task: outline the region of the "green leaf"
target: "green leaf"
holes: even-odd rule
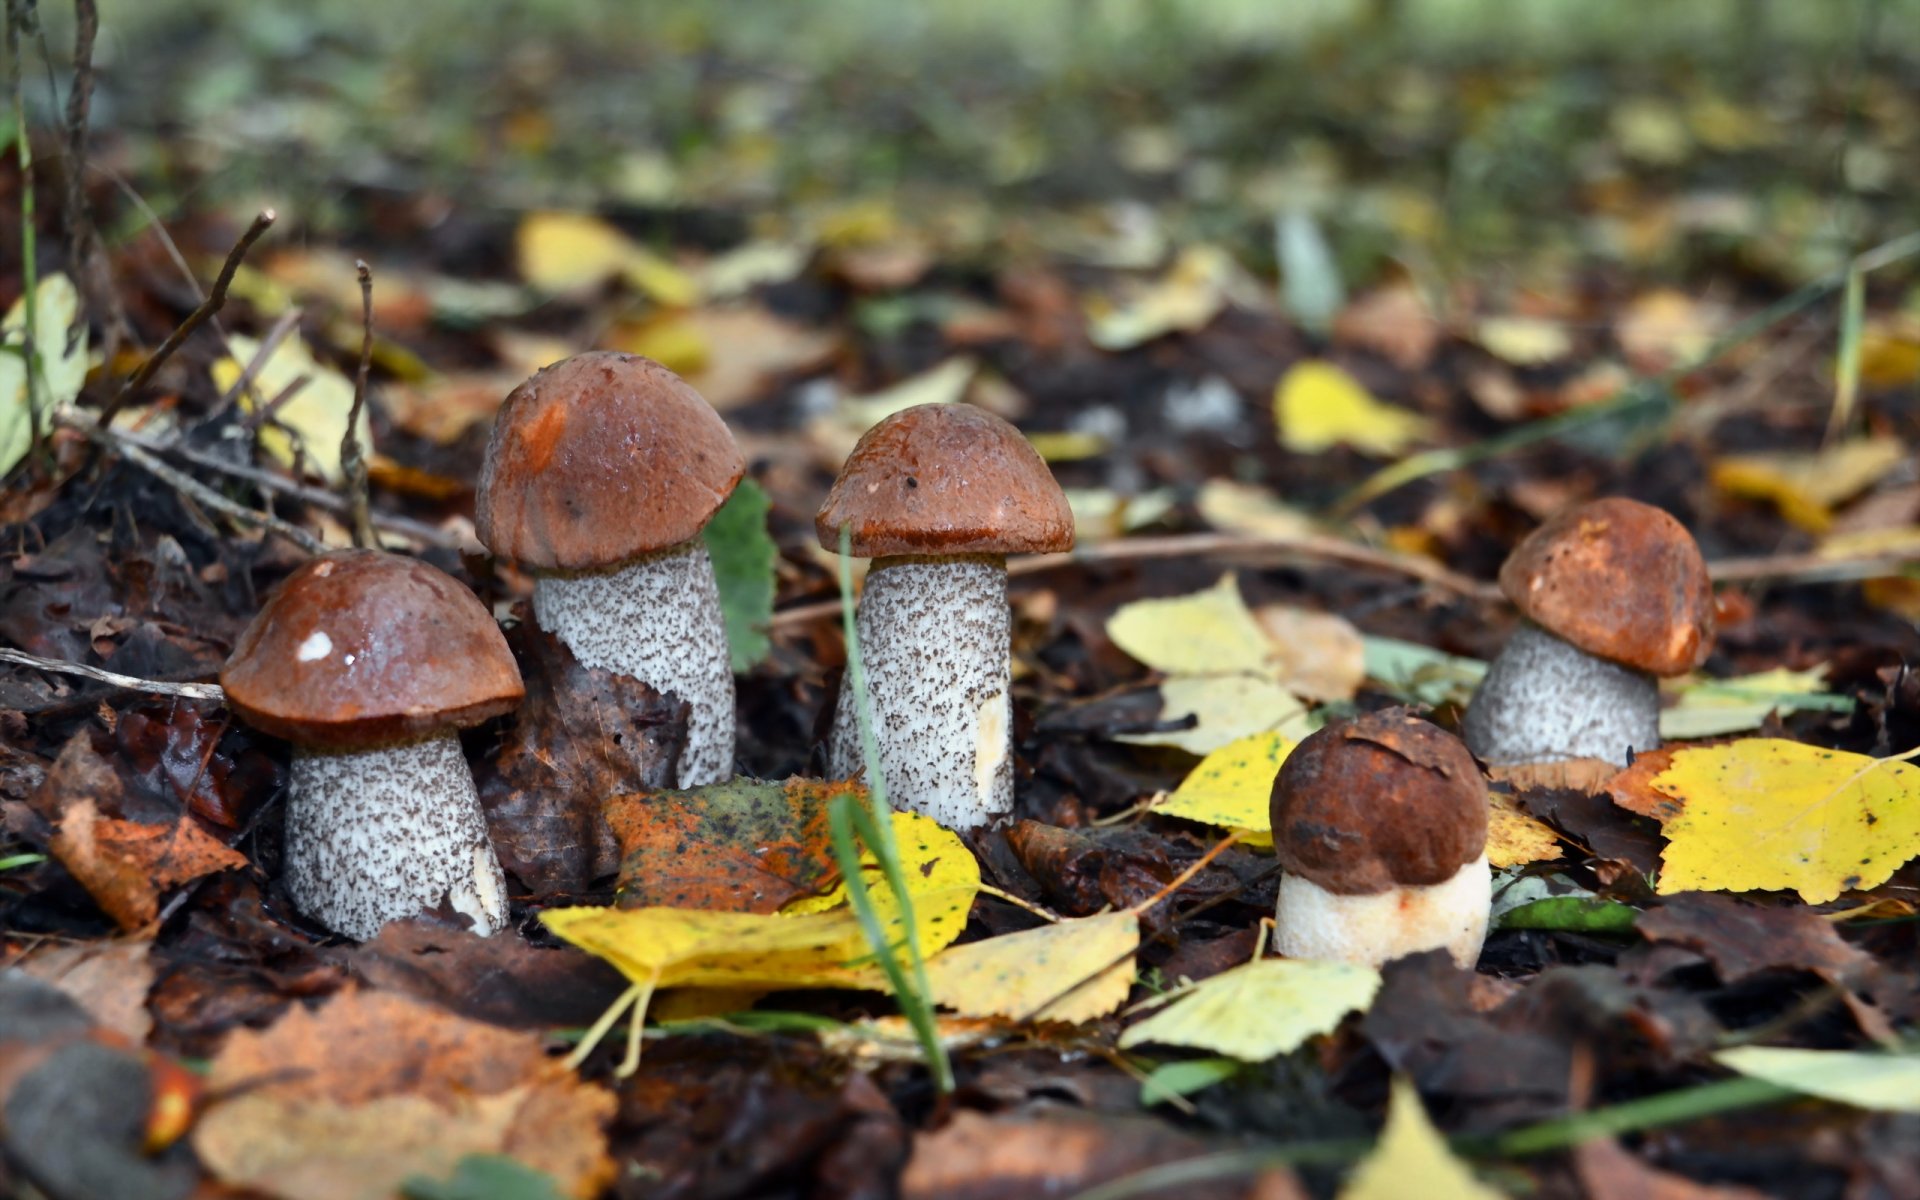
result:
[[[1215,1057],[1164,1063],[1152,1070],[1143,1083],[1140,1103],[1146,1107],[1198,1092],[1233,1077],[1243,1069],[1243,1063],[1229,1057]]]
[[[1557,930],[1597,933],[1623,933],[1633,930],[1639,911],[1630,905],[1584,896],[1560,896],[1541,899],[1519,906],[1502,915],[1499,927],[1510,929]]]
[[[731,665],[734,673],[746,673],[768,656],[771,646],[766,630],[773,611],[776,547],[767,530],[768,496],[752,479],[744,479],[705,527],[704,537],[713,565],[731,653]]]
[[[1435,705],[1451,700],[1464,703],[1487,672],[1487,664],[1475,659],[1453,656],[1420,644],[1381,636],[1366,636],[1363,641],[1366,676],[1400,698]]]
[[[48,861],[48,856],[40,853],[26,852],[0,858],[0,872],[41,864]]]
[[[443,1181],[423,1176],[411,1176],[402,1186],[402,1195],[408,1200],[566,1200],[552,1177],[503,1155],[470,1154],[461,1159],[452,1175]]]

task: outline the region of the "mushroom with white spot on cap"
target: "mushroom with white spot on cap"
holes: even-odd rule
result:
[[[694,389],[662,365],[637,355],[595,351],[573,356],[537,373],[507,396],[492,431],[478,487],[476,530],[481,543],[535,572],[534,615],[539,627],[558,638],[583,665],[631,677],[688,702],[691,714],[676,782],[690,788],[732,776],[735,738],[734,684],[715,574],[700,531],[744,477],[745,462],[724,421]]]
[[[251,726],[294,743],[285,836],[285,882],[299,910],[335,932],[364,941],[375,937],[384,923],[444,907],[469,917],[478,933],[493,934],[506,926],[505,880],[491,844],[457,731],[513,709],[524,695],[516,664],[497,625],[475,594],[429,564],[376,550],[346,550],[312,559],[286,578],[245,630],[220,674],[228,705]]]
[[[1402,708],[1332,723],[1305,738],[1284,760],[1271,792],[1272,835],[1282,875],[1276,913],[1275,950],[1290,957],[1381,964],[1392,959],[1444,947],[1462,968],[1474,966],[1483,945],[1491,908],[1491,874],[1486,852],[1489,804],[1482,774],[1459,739]]]
[[[1586,758],[1624,764],[1632,753],[1660,746],[1658,677],[1682,674],[1703,662],[1712,646],[1714,603],[1709,575],[1697,544],[1683,525],[1662,510],[1631,499],[1607,498],[1570,508],[1546,522],[1516,546],[1500,571],[1500,587],[1526,619],[1491,666],[1472,698],[1462,726],[1468,748],[1485,762],[1502,766]]]
[[[1064,494],[1039,455],[1009,422],[967,404],[927,404],[896,412],[866,431],[850,455],[815,519],[821,546],[837,551],[842,527],[850,527],[852,555],[873,559],[859,605],[856,630],[869,692],[884,788],[891,803],[960,830],[986,825],[1010,813],[1013,805],[1010,696],[1010,622],[1006,596],[1006,555],[1065,551],[1073,546],[1074,522]],[[862,750],[853,688],[841,687],[829,749],[830,770],[845,778],[861,768]]]

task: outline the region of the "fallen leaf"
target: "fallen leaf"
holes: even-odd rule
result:
[[[1615,319],[1614,335],[1629,364],[1639,373],[1648,377],[1702,360],[1725,322],[1725,313],[1716,305],[1705,304],[1669,287],[1644,293],[1630,302]]]
[[[1136,972],[1132,955],[1139,942],[1137,918],[1129,911],[1120,911],[1050,923],[1036,928],[950,947],[927,960],[927,974],[933,999],[964,1017],[1000,1017],[1076,1024],[1093,1020],[1117,1010],[1127,999]]]
[[[771,500],[753,479],[743,479],[703,528],[702,536],[712,563],[729,647],[731,668],[737,674],[745,674],[766,659],[772,647],[767,632],[773,611],[778,550],[767,528]]]
[[[55,406],[70,404],[78,397],[88,370],[88,325],[77,289],[65,274],[47,274],[38,284],[32,304],[39,366],[33,392],[34,408],[30,410],[25,344],[27,298],[17,299],[0,325],[0,334],[9,352],[0,352],[0,477],[10,473],[29,450],[37,412],[42,433],[48,429],[47,413]]]
[[[1805,908],[1755,905],[1716,893],[1679,894],[1642,914],[1636,927],[1647,940],[1687,946],[1710,960],[1724,984],[1738,984],[1768,969],[1811,971],[1842,984],[1866,973],[1874,966],[1872,957],[1844,940],[1831,920]]]
[[[1236,574],[1228,572],[1211,588],[1185,596],[1135,601],[1121,606],[1106,622],[1107,634],[1121,650],[1150,667],[1171,675],[1225,675],[1266,672],[1275,654],[1266,634],[1240,596]]]
[[[1823,692],[1824,664],[1802,672],[1783,668],[1721,680],[1693,678],[1670,690],[1678,699],[1660,713],[1660,734],[1666,740],[1693,740],[1759,728],[1770,713],[1784,714],[1811,709],[1846,712],[1855,706],[1852,698]]]
[[[851,786],[795,777],[784,782],[738,778],[692,789],[626,793],[609,798],[603,811],[622,853],[617,902],[624,908],[666,907],[770,914],[792,899],[817,892],[836,876],[827,817],[829,799]]]
[[[314,1011],[295,1005],[264,1031],[236,1030],[210,1064],[209,1087],[229,1097],[209,1109],[193,1131],[194,1149],[220,1180],[293,1200],[390,1197],[413,1175],[447,1176],[467,1154],[499,1153],[553,1176],[570,1195],[593,1196],[615,1176],[603,1130],[616,1108],[611,1093],[582,1082],[546,1052],[541,1038],[470,1021],[396,994],[346,989]]]
[[[1208,244],[1186,248],[1159,279],[1128,291],[1118,298],[1096,295],[1087,297],[1085,304],[1089,340],[1100,349],[1115,351],[1130,349],[1171,333],[1196,331],[1209,323],[1225,308],[1233,263],[1224,250]]]
[[[757,306],[696,309],[671,313],[643,325],[619,327],[607,342],[608,347],[654,358],[682,375],[715,409],[723,412],[764,397],[780,378],[821,368],[830,360],[840,345],[837,335],[796,324]]]
[[[1480,660],[1450,655],[1420,644],[1371,634],[1363,639],[1366,676],[1401,698],[1431,705],[1453,702],[1464,706],[1488,669],[1488,665]]]
[[[406,1200],[563,1200],[552,1177],[504,1156],[484,1154],[469,1154],[459,1160],[452,1175],[444,1178],[416,1175],[403,1182],[402,1193]]]
[[[1191,728],[1113,735],[1112,740],[1129,744],[1168,746],[1204,756],[1242,739],[1268,732],[1284,733],[1296,740],[1311,731],[1312,723],[1307,707],[1283,685],[1255,675],[1183,676],[1165,678],[1158,687],[1161,698],[1160,721],[1170,723],[1193,717]]]
[[[1296,742],[1278,733],[1264,733],[1245,738],[1209,753],[1183,780],[1164,802],[1155,806],[1154,812],[1221,827],[1246,830],[1260,836],[1249,839],[1252,844],[1270,843],[1272,785],[1279,770]]]
[[[1743,1075],[1765,1081],[1787,1089],[1870,1110],[1920,1114],[1920,1052],[1892,1053],[1743,1046],[1717,1052],[1713,1057],[1724,1066]]]
[[[1771,501],[1790,523],[1815,534],[1826,532],[1833,520],[1833,509],[1874,485],[1909,459],[1909,450],[1901,440],[1889,436],[1846,441],[1811,454],[1777,453],[1730,456],[1713,463],[1708,476],[1714,487],[1730,496]]]
[[[522,278],[535,289],[550,294],[574,293],[601,286],[617,277],[634,243],[623,233],[599,218],[579,213],[545,211],[528,213],[517,228],[515,244],[518,269]]]
[[[1663,894],[1694,890],[1793,889],[1810,905],[1834,900],[1843,890],[1875,888],[1920,851],[1920,767],[1779,739],[1761,738],[1675,751],[1670,766],[1652,779],[1653,790],[1681,804],[1680,812],[1665,821],[1666,847],[1658,889]]]
[[[1310,360],[1293,365],[1276,386],[1273,402],[1274,417],[1282,443],[1294,453],[1316,454],[1341,444],[1375,457],[1394,457],[1416,442],[1431,436],[1432,424],[1425,416],[1378,402],[1357,380],[1332,363]]]
[[[1541,366],[1566,357],[1572,350],[1571,339],[1563,323],[1543,318],[1524,316],[1491,316],[1480,319],[1475,328],[1475,341],[1496,357],[1515,366]]]
[[[1563,857],[1558,834],[1550,827],[1526,814],[1512,797],[1497,792],[1489,796],[1490,806],[1486,849],[1489,863],[1494,869],[1504,869],[1536,862],[1557,860]]]
[[[1682,1175],[1658,1170],[1632,1155],[1611,1138],[1600,1138],[1577,1145],[1572,1155],[1576,1171],[1590,1200],[1769,1200],[1764,1192],[1738,1185],[1711,1185],[1697,1182]]]
[[[499,372],[435,376],[416,384],[390,384],[383,392],[384,408],[397,428],[442,446],[452,445],[474,429],[490,424],[507,394],[521,381],[517,376]]]
[[[1121,1049],[1151,1043],[1208,1050],[1248,1062],[1260,1062],[1292,1051],[1312,1037],[1333,1031],[1350,1012],[1365,1011],[1379,987],[1380,975],[1373,967],[1357,964],[1264,957],[1218,974],[1175,996],[1165,1009],[1129,1027],[1117,1042]]]
[[[1375,1148],[1358,1166],[1339,1192],[1339,1200],[1404,1200],[1413,1195],[1425,1200],[1500,1200],[1501,1193],[1479,1182],[1465,1164],[1455,1157],[1427,1115],[1411,1082],[1403,1077],[1394,1078],[1385,1127]]]
[[[1252,613],[1279,657],[1279,682],[1292,693],[1318,702],[1351,700],[1366,676],[1365,640],[1352,623],[1340,615],[1288,605],[1263,605]]]
[[[154,1025],[146,1003],[157,974],[151,956],[153,942],[143,939],[94,943],[49,943],[30,951],[17,965],[27,974],[55,986],[72,998],[98,1024],[126,1037],[132,1044],[144,1044]]]
[[[242,410],[250,413],[278,398],[298,380],[306,380],[289,398],[272,409],[272,420],[260,428],[259,443],[273,459],[292,470],[304,464],[336,487],[344,480],[339,456],[354,396],[354,383],[336,368],[318,361],[309,345],[295,333],[279,342],[253,376],[251,386],[239,396]],[[237,333],[226,340],[232,355],[215,361],[211,369],[214,384],[223,392],[231,390],[261,349],[260,341]],[[371,452],[373,445],[369,413],[362,411],[358,435],[362,447]]]
[[[903,875],[915,890],[937,891],[979,887],[979,863],[957,834],[921,814],[905,811],[891,813],[895,848]],[[789,915],[823,912],[849,904],[847,889],[843,881],[824,894],[794,900],[781,911]],[[862,849],[863,877],[876,895],[887,890],[887,881],[870,849]],[[854,787],[856,794],[865,796],[864,788]]]
[[[1417,287],[1404,280],[1360,296],[1336,317],[1331,331],[1335,340],[1373,351],[1404,371],[1419,371],[1429,364],[1440,342],[1442,330]]]
[[[141,929],[158,916],[158,894],[174,886],[215,872],[247,866],[247,858],[201,830],[191,818],[183,815],[173,822],[150,824],[102,816],[91,798],[81,798],[67,806],[48,847],[108,915],[125,930]]]
[[[1224,479],[1210,479],[1202,484],[1195,498],[1196,508],[1209,525],[1220,530],[1283,538],[1304,536],[1315,532],[1312,520],[1304,511],[1285,504],[1267,488]]]
[[[708,260],[700,271],[704,294],[713,299],[728,299],[742,295],[759,287],[787,282],[798,276],[814,252],[812,245],[805,241],[757,239],[742,244]]]

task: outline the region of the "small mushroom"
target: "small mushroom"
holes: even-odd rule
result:
[[[473,593],[429,564],[375,550],[347,550],[312,559],[289,576],[244,631],[220,675],[228,705],[251,726],[294,743],[285,835],[285,880],[299,910],[335,932],[363,941],[375,937],[384,923],[442,907],[466,915],[482,935],[502,930],[508,917],[505,885],[456,731],[514,709],[524,694],[518,670],[499,627]]]
[[[591,351],[549,366],[512,391],[496,419],[480,478],[476,520],[477,536],[493,552],[535,572],[533,612],[539,626],[559,639],[582,664],[640,680],[689,703],[691,715],[676,782],[694,788],[732,775],[735,737],[734,685],[716,579],[700,531],[744,476],[745,462],[725,423],[693,388],[660,364],[636,355]]]
[[[1485,850],[1489,804],[1481,773],[1459,739],[1401,708],[1332,723],[1307,737],[1287,757],[1272,786],[1271,807],[1274,844],[1282,870],[1274,939],[1277,952],[1292,957],[1378,964],[1406,955],[1444,947],[1463,969],[1474,966],[1484,941],[1491,906],[1491,874]]]
[[[1506,765],[1590,758],[1624,764],[1632,752],[1660,745],[1658,677],[1684,674],[1705,660],[1713,640],[1713,593],[1705,564],[1695,540],[1679,522],[1660,509],[1626,498],[1608,498],[1581,505],[1556,515],[1518,544],[1501,569],[1500,586],[1525,619],[1480,683],[1464,719],[1466,746],[1484,762]]]
[[[885,789],[894,807],[919,812],[950,828],[967,829],[991,823],[1013,809],[1008,615],[1005,562],[1007,554],[1063,551],[1073,546],[1074,524],[1066,498],[1038,453],[1009,422],[965,404],[927,404],[896,412],[867,431],[855,446],[816,517],[821,546],[837,551],[843,525],[851,529],[851,554],[873,559],[858,610],[857,629]],[[830,770],[843,778],[857,772],[863,760],[853,688],[849,682],[840,691],[829,749]]]

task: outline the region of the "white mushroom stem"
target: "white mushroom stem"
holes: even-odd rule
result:
[[[475,786],[457,736],[451,732],[419,741],[364,750],[331,752],[295,747],[285,835],[285,881],[299,910],[333,931],[363,941],[374,938],[384,923],[445,907],[470,918],[477,933],[490,936],[507,924],[505,880],[488,837]]]
[[[1396,958],[1437,948],[1447,949],[1460,968],[1471,969],[1477,961],[1486,936],[1491,904],[1491,871],[1485,854],[1461,867],[1450,879],[1432,886],[1400,886],[1378,894],[1345,895],[1331,892],[1301,876],[1288,874],[1281,877],[1274,938],[1276,952],[1291,958],[1346,961],[1377,966]]]
[[[1659,747],[1659,688],[1653,676],[1589,654],[1529,621],[1515,632],[1475,692],[1463,722],[1464,741],[1471,752],[1485,762],[1496,764],[1541,763],[1588,757],[1625,765],[1632,753]]]
[[[1009,617],[1004,556],[884,557],[873,561],[859,605],[856,625],[886,794],[893,808],[918,812],[951,829],[969,829],[989,824],[1011,813],[1013,800],[1010,722]],[[831,772],[842,779],[858,771],[863,761],[851,673],[841,687],[829,752]]]
[[[639,679],[659,692],[671,692],[692,707],[676,783],[685,789],[725,780],[733,775],[735,732],[734,689],[725,626],[712,564],[704,543],[697,539],[601,571],[540,574],[536,579],[532,605],[539,627],[558,638],[582,664]]]

